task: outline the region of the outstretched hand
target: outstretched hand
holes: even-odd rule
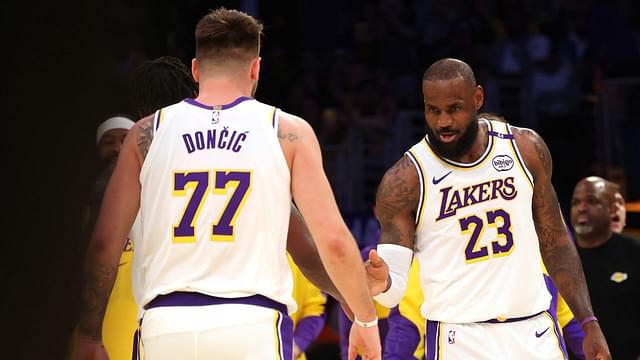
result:
[[[375,296],[387,290],[390,285],[389,268],[385,261],[380,257],[375,249],[370,249],[368,259],[365,263],[365,267],[367,274],[368,285],[372,296]]]
[[[364,328],[353,322],[349,336],[348,353],[348,360],[355,360],[358,352],[363,360],[378,360],[382,359],[381,352],[381,346],[378,326]]]

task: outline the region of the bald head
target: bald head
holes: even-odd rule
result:
[[[423,81],[443,81],[461,78],[471,86],[476,86],[476,79],[473,71],[468,64],[460,60],[452,58],[445,58],[437,61],[428,67],[424,73],[423,77]]]
[[[606,204],[611,204],[615,199],[615,193],[619,191],[619,186],[616,184],[603,178],[596,176],[591,176],[581,179],[576,185],[574,192],[579,189],[587,189],[591,192],[593,192],[596,196],[601,197],[608,203]]]

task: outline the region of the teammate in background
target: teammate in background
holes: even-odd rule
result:
[[[165,56],[152,60],[148,60],[135,69],[130,84],[130,95],[136,112],[139,117],[148,116],[161,107],[170,105],[183,99],[197,95],[197,85],[191,76],[189,68],[175,57]],[[102,332],[105,347],[112,360],[131,359],[135,332],[138,326],[139,310],[135,302],[131,282],[132,276],[133,244],[131,238],[140,231],[136,220],[129,234],[118,265],[118,272],[105,313]],[[122,116],[115,116],[108,119],[97,128],[98,155],[104,165],[91,191],[91,202],[88,208],[89,220],[84,226],[89,234],[93,230],[105,190],[111,176],[124,139],[128,131],[135,123],[129,118]],[[71,349],[73,358],[75,349]]]
[[[602,178],[593,176],[582,179],[576,184],[571,202],[571,221],[579,254],[582,262],[594,309],[598,315],[603,330],[609,342],[611,353],[614,359],[637,359],[640,355],[640,273],[640,241],[613,232],[611,228],[613,215],[617,209],[615,199],[616,185]]]
[[[297,305],[297,311],[291,315],[294,330],[293,335],[293,359],[307,360],[306,355],[304,353],[318,336],[322,330],[325,324],[325,314],[326,296],[314,285],[305,277],[293,260],[290,255],[288,258],[293,277],[293,297]]]
[[[547,310],[551,300],[540,265],[541,256],[552,278],[586,333],[583,345],[586,359],[610,359],[608,348],[598,322],[594,316],[577,252],[565,228],[551,180],[551,157],[543,140],[533,131],[477,117],[483,103],[483,88],[477,84],[472,70],[466,63],[455,59],[440,59],[424,72],[423,89],[427,135],[385,174],[378,189],[375,212],[383,230],[377,251],[370,252],[370,260],[376,267],[383,258],[388,265],[390,281],[383,281],[373,291],[378,302],[389,307],[397,306],[406,289],[407,277],[414,251],[419,264],[424,300],[420,311],[426,319],[426,358],[481,359],[511,358],[526,359],[567,358],[559,343],[559,330]]]
[[[142,119],[130,131],[107,189],[98,221],[90,243],[86,263],[85,310],[79,325],[83,357],[95,355],[106,357],[101,341],[101,325],[106,303],[115,275],[124,239],[139,209],[142,225],[141,238],[134,243],[134,289],[138,303],[146,309],[141,326],[141,346],[145,359],[169,359],[189,357],[197,347],[199,356],[225,358],[292,358],[292,323],[287,314],[296,311],[292,295],[292,280],[285,249],[292,196],[308,225],[328,273],[354,314],[355,321],[350,338],[350,353],[361,347],[366,359],[380,359],[377,320],[364,269],[356,244],[340,215],[324,171],[317,139],[310,126],[303,120],[253,99],[260,70],[259,46],[262,27],[255,19],[241,12],[220,8],[204,16],[196,26],[196,57],[192,63],[192,73],[199,86],[199,96],[159,110],[153,116]]]
[[[132,253],[131,243],[127,239],[119,264],[121,268],[106,311],[104,323],[104,342],[114,360],[131,358],[131,354],[133,334],[137,326],[136,317],[137,312],[131,287],[131,267]],[[95,224],[103,198],[104,190],[114,168],[125,137],[135,122],[123,114],[110,117],[98,126],[96,133],[96,150],[100,170],[90,192],[89,201],[85,211],[86,217],[82,226],[84,234],[90,234]],[[72,346],[69,357],[73,358],[76,350]],[[72,336],[76,338],[75,332]]]
[[[187,98],[193,98],[197,96],[198,92],[198,85],[193,78],[189,69],[180,59],[172,56],[162,56],[155,59],[146,61],[133,71],[129,89],[131,101],[134,105],[137,115],[140,119],[153,114],[154,112],[162,107],[167,106]]]
[[[129,130],[135,123],[132,119],[125,115],[116,115],[108,118],[97,127],[96,132],[96,152],[98,164],[98,175],[90,194],[89,203],[86,210],[86,218],[83,225],[85,232],[91,232],[97,216],[104,192],[107,183],[121,149],[125,137]]]

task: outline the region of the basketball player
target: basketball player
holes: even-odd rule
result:
[[[385,174],[378,189],[375,212],[383,230],[377,250],[390,269],[390,280],[375,298],[379,303],[391,307],[398,304],[406,289],[407,277],[414,251],[420,266],[420,281],[424,297],[421,312],[426,319],[426,359],[446,358],[459,359],[565,359],[552,317],[546,312],[551,302],[540,264],[540,255],[553,280],[585,331],[584,350],[587,359],[610,359],[609,350],[597,320],[594,316],[576,250],[566,231],[551,180],[551,157],[543,140],[533,131],[479,118],[477,114],[483,103],[483,89],[476,82],[472,69],[464,62],[454,59],[440,59],[424,72],[423,89],[427,135]],[[371,261],[378,262],[376,250],[371,250]]]
[[[140,326],[142,355],[149,359],[172,359],[181,358],[270,359],[291,358],[292,336],[291,320],[287,314],[296,311],[292,296],[292,282],[285,249],[292,196],[309,226],[324,265],[355,317],[350,339],[351,357],[360,347],[365,359],[380,359],[380,343],[374,307],[356,244],[340,215],[323,169],[318,143],[312,129],[304,120],[253,99],[260,70],[259,46],[262,27],[255,19],[241,12],[220,8],[204,16],[196,26],[196,57],[192,63],[192,73],[199,86],[199,95],[160,110],[137,123],[129,133],[106,191],[102,209],[90,243],[86,264],[85,311],[79,325],[84,357],[107,357],[102,346],[100,329],[106,301],[116,272],[123,241],[139,209],[142,227],[140,240],[134,244],[134,289],[137,301],[146,310]]]

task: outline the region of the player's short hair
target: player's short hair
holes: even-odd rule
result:
[[[200,62],[204,62],[215,65],[220,65],[232,62],[248,63],[259,55],[263,25],[253,17],[241,11],[231,10],[221,7],[208,13],[197,23],[195,31],[196,47],[196,59]]]
[[[130,94],[137,116],[141,118],[149,115],[161,108],[175,103],[189,97],[193,97],[197,96],[198,86],[191,74],[190,70],[180,59],[170,56],[164,56],[152,60],[146,61],[137,68],[133,72],[130,84]]]
[[[444,58],[435,62],[427,68],[423,75],[423,81],[428,81],[449,80],[461,77],[471,85],[475,87],[477,83],[474,72],[468,64],[460,60],[452,58]]]

